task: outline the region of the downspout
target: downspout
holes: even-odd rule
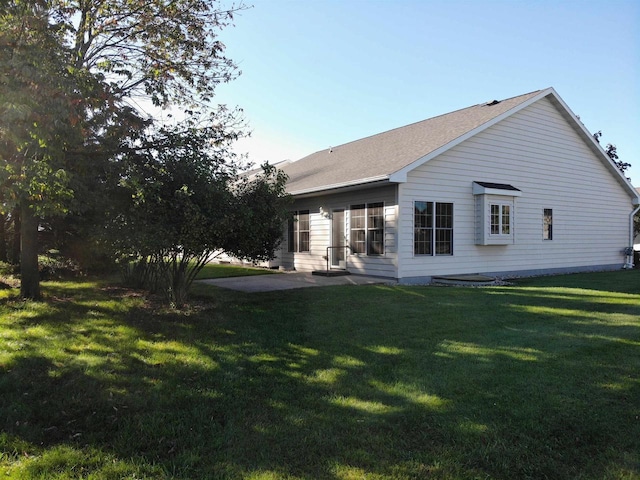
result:
[[[634,252],[633,248],[634,244],[634,217],[640,210],[640,200],[635,199],[634,204],[638,206],[630,213],[629,220],[629,247],[628,251],[627,260],[623,268],[626,269],[632,269],[634,266],[633,259],[634,261]]]

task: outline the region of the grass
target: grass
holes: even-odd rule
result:
[[[228,264],[222,264],[210,263],[205,265],[195,278],[198,279],[209,279],[245,276],[262,275],[279,273],[273,269],[260,268],[246,267]]]
[[[24,302],[5,296],[0,305],[0,475],[17,479],[110,478],[397,479],[636,479],[640,477],[640,271],[619,272],[524,279],[513,286],[484,288],[353,286],[248,294],[197,285],[197,302],[185,313],[163,309],[138,293],[90,281],[44,283],[45,303]]]

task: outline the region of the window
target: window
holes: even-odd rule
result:
[[[523,192],[512,185],[479,181],[475,181],[472,185],[472,192],[475,198],[475,212],[474,216],[475,230],[475,245],[507,245],[516,243],[515,229],[516,201],[517,197],[522,196]]]
[[[453,203],[447,203],[416,201],[414,204],[414,255],[453,255]]]
[[[310,252],[310,229],[309,210],[302,211],[293,212],[293,218],[289,220],[288,227],[288,252]]]
[[[384,206],[382,202],[377,203],[352,205],[350,209],[350,245],[352,253],[372,255],[384,255]]]
[[[553,213],[552,209],[543,209],[543,240],[553,240]]]
[[[351,246],[351,251],[354,253],[365,253],[366,237],[366,231],[365,227],[366,221],[366,209],[365,205],[355,205],[351,207],[351,214],[350,218],[351,224],[350,236]]]
[[[367,205],[367,254],[372,255],[382,255],[384,252],[384,222],[383,203],[375,203]]]
[[[506,204],[490,204],[491,216],[491,222],[490,229],[491,235],[508,235],[511,233],[510,228],[511,221],[510,220],[510,205]]]
[[[428,202],[416,201],[414,204],[414,254],[419,255],[432,255],[433,249],[433,202]]]

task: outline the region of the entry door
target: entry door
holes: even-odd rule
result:
[[[330,253],[331,257],[331,266],[334,268],[346,269],[345,258],[345,224],[344,209],[332,210],[332,220],[331,243],[331,247],[342,247],[340,248],[332,248]]]

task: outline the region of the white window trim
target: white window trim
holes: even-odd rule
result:
[[[507,238],[511,239],[513,234],[513,220],[514,204],[513,202],[497,201],[489,201],[489,236],[497,238]],[[498,214],[499,218],[498,227],[499,233],[493,233],[492,230],[493,224],[492,220],[493,214],[493,206],[499,206],[499,212]],[[503,218],[504,220],[504,207],[509,207],[509,233],[503,233],[504,227]]]
[[[412,232],[412,248],[413,256],[418,258],[439,257],[454,257],[455,221],[455,202],[451,201],[445,201],[427,200],[414,198],[411,207],[413,228]],[[431,253],[416,253],[415,242],[415,232],[416,228],[415,219],[415,202],[423,202],[432,205],[433,224],[431,228]],[[451,231],[451,253],[437,253],[436,243],[438,230],[443,230],[443,228],[438,228],[436,225],[436,204],[450,204],[452,207],[452,227],[449,229],[445,229]]]
[[[291,245],[289,231],[289,223],[287,223],[287,253],[292,254],[307,254],[307,255],[311,253],[311,211],[307,209],[299,210],[291,212],[294,218],[293,219],[294,226],[293,235],[297,237],[294,242],[294,245]],[[306,213],[309,218],[309,230],[300,230],[299,225],[299,215],[302,213]],[[309,249],[301,251],[300,248],[300,234],[303,232],[308,232],[309,238]]]
[[[488,184],[482,185],[474,181],[472,191],[475,198],[475,205],[474,209],[476,245],[507,245],[516,243],[516,227],[517,221],[516,198],[522,195],[522,192],[516,188],[506,184]],[[499,227],[499,233],[492,233],[492,206],[498,205],[500,210]],[[509,234],[503,233],[503,207],[509,206]]]
[[[352,207],[362,205],[364,206],[364,227],[356,229],[359,230],[364,230],[365,235],[364,244],[364,252],[353,252],[351,248],[349,248],[349,256],[366,256],[374,258],[377,258],[386,256],[386,232],[387,228],[386,223],[386,205],[384,201],[367,201],[363,202],[355,202],[349,205],[345,211],[348,211],[349,217],[346,227],[348,231],[348,245],[351,246],[352,242],[351,234],[352,230],[356,230],[352,226]],[[378,254],[374,253],[368,253],[369,247],[369,232],[372,230],[377,230],[369,226],[369,205],[381,204],[382,212],[382,253]]]

